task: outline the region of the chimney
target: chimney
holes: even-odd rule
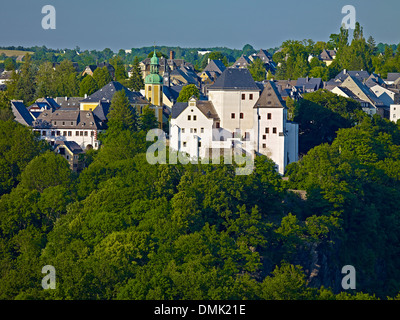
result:
[[[66,97],[68,96],[65,96],[65,100],[66,102],[68,98]]]
[[[171,60],[175,59],[175,52],[171,50],[170,53],[170,58]]]
[[[344,74],[347,74],[347,70],[345,68],[343,71]]]
[[[86,99],[87,98],[87,94],[85,92],[84,98]]]

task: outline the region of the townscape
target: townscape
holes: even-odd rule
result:
[[[372,37],[366,38],[358,22],[351,39],[348,30],[343,27],[326,42],[287,40],[280,47],[255,49],[249,44],[241,50],[222,48],[187,49],[157,46],[125,50],[83,51],[79,49],[54,50],[44,47],[22,48],[0,47],[0,253],[0,299],[367,299],[393,299],[400,295],[399,254],[400,214],[397,203],[400,198],[400,46],[376,43]],[[164,133],[167,148],[191,159],[191,163],[149,164],[145,155],[153,141],[145,138],[154,129]],[[57,271],[56,290],[42,290],[40,267],[51,264]],[[235,170],[241,164],[229,162],[235,152],[252,160],[255,168],[246,175],[236,175]],[[357,271],[357,287],[350,290],[342,287],[342,268],[351,264]]]

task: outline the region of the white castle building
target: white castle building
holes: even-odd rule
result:
[[[259,154],[265,155],[274,161],[278,172],[283,174],[287,165],[298,160],[298,124],[287,121],[287,108],[274,83],[269,81],[262,85],[256,83],[247,69],[227,68],[209,89],[209,101],[203,101],[192,98],[186,103],[175,103],[172,108],[170,138],[170,149],[186,153],[192,158],[201,160],[216,155],[223,155],[230,151],[240,148],[242,153],[252,156]]]

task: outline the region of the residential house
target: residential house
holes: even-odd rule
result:
[[[330,50],[324,49],[318,57],[319,60],[323,62],[328,66],[331,64],[336,57],[336,50]]]
[[[296,84],[296,86],[301,93],[307,93],[316,91],[323,88],[323,82],[321,78],[311,78],[307,77],[305,78],[298,78]]]
[[[252,62],[249,58],[243,55],[241,57],[236,60],[236,62],[229,68],[247,68]]]
[[[365,113],[372,115],[377,113],[383,117],[389,117],[389,111],[387,107],[385,109],[384,103],[364,84],[355,76],[347,75],[347,78],[338,86],[331,90],[332,92],[345,97],[354,99],[360,103],[363,110]]]
[[[61,155],[62,156],[67,160],[70,166],[70,169],[75,172],[79,172],[83,170],[84,166],[84,162],[82,156],[80,156],[84,154],[84,152],[82,149],[76,142],[72,141],[58,141],[56,145],[55,144],[54,152]]]
[[[44,139],[54,146],[61,141],[72,141],[77,143],[82,149],[91,148],[97,149],[99,146],[98,133],[106,129],[106,123],[102,121],[91,111],[76,110],[75,111],[59,109],[53,112],[49,111],[43,111],[32,123],[33,131],[39,132],[42,139]]]

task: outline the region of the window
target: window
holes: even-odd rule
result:
[[[54,125],[58,124],[56,123],[58,122],[54,121]]]
[[[46,131],[42,131],[42,136],[46,136]]]
[[[190,133],[193,133],[193,128],[190,128]]]
[[[245,132],[245,140],[250,140],[250,133],[249,132]]]
[[[242,100],[245,100],[245,94],[242,94],[241,98],[242,96]]]
[[[88,131],[84,131],[84,135],[87,136],[88,136]]]
[[[197,120],[197,116],[195,114],[193,117],[194,122],[195,121]]]
[[[188,116],[188,121],[190,121],[191,120],[191,116],[189,114]]]
[[[186,147],[186,142],[183,142],[183,147]]]
[[[262,144],[262,146],[265,150],[266,147],[266,144]]]
[[[269,134],[269,128],[265,128],[265,133],[268,134]]]
[[[83,136],[83,131],[80,131],[80,136]]]
[[[204,133],[204,128],[201,128],[201,133]]]
[[[94,135],[94,131],[91,131],[91,137],[95,136]]]
[[[75,131],[75,135],[78,136],[79,136],[79,131]]]
[[[266,135],[263,135],[263,139],[265,140],[266,139]]]
[[[235,113],[231,113],[231,119],[235,119]]]
[[[71,124],[70,122],[71,126],[75,123],[71,122]]]
[[[267,113],[267,119],[270,120],[271,120],[272,116],[272,114],[271,113]]]
[[[197,133],[197,128],[195,128],[193,129],[194,133]]]
[[[216,122],[216,128],[220,128],[220,122]]]
[[[62,122],[63,127],[65,124],[65,122]]]
[[[198,147],[201,147],[201,142],[199,140],[198,145]]]
[[[152,91],[152,87],[150,85],[148,88],[148,91]]]
[[[244,114],[242,113],[240,113],[240,119],[243,119],[244,118]]]
[[[68,136],[72,136],[72,131],[68,131]]]
[[[60,136],[61,132],[60,134],[60,131],[57,131],[56,134],[58,136]]]
[[[63,136],[67,136],[67,131],[63,131]]]
[[[277,132],[277,128],[275,126],[273,129],[273,133],[276,134]]]
[[[253,94],[250,94],[249,96],[249,100],[253,100]]]
[[[181,131],[183,133],[185,133],[185,128],[182,128]]]
[[[51,131],[51,136],[55,136],[55,131]]]

